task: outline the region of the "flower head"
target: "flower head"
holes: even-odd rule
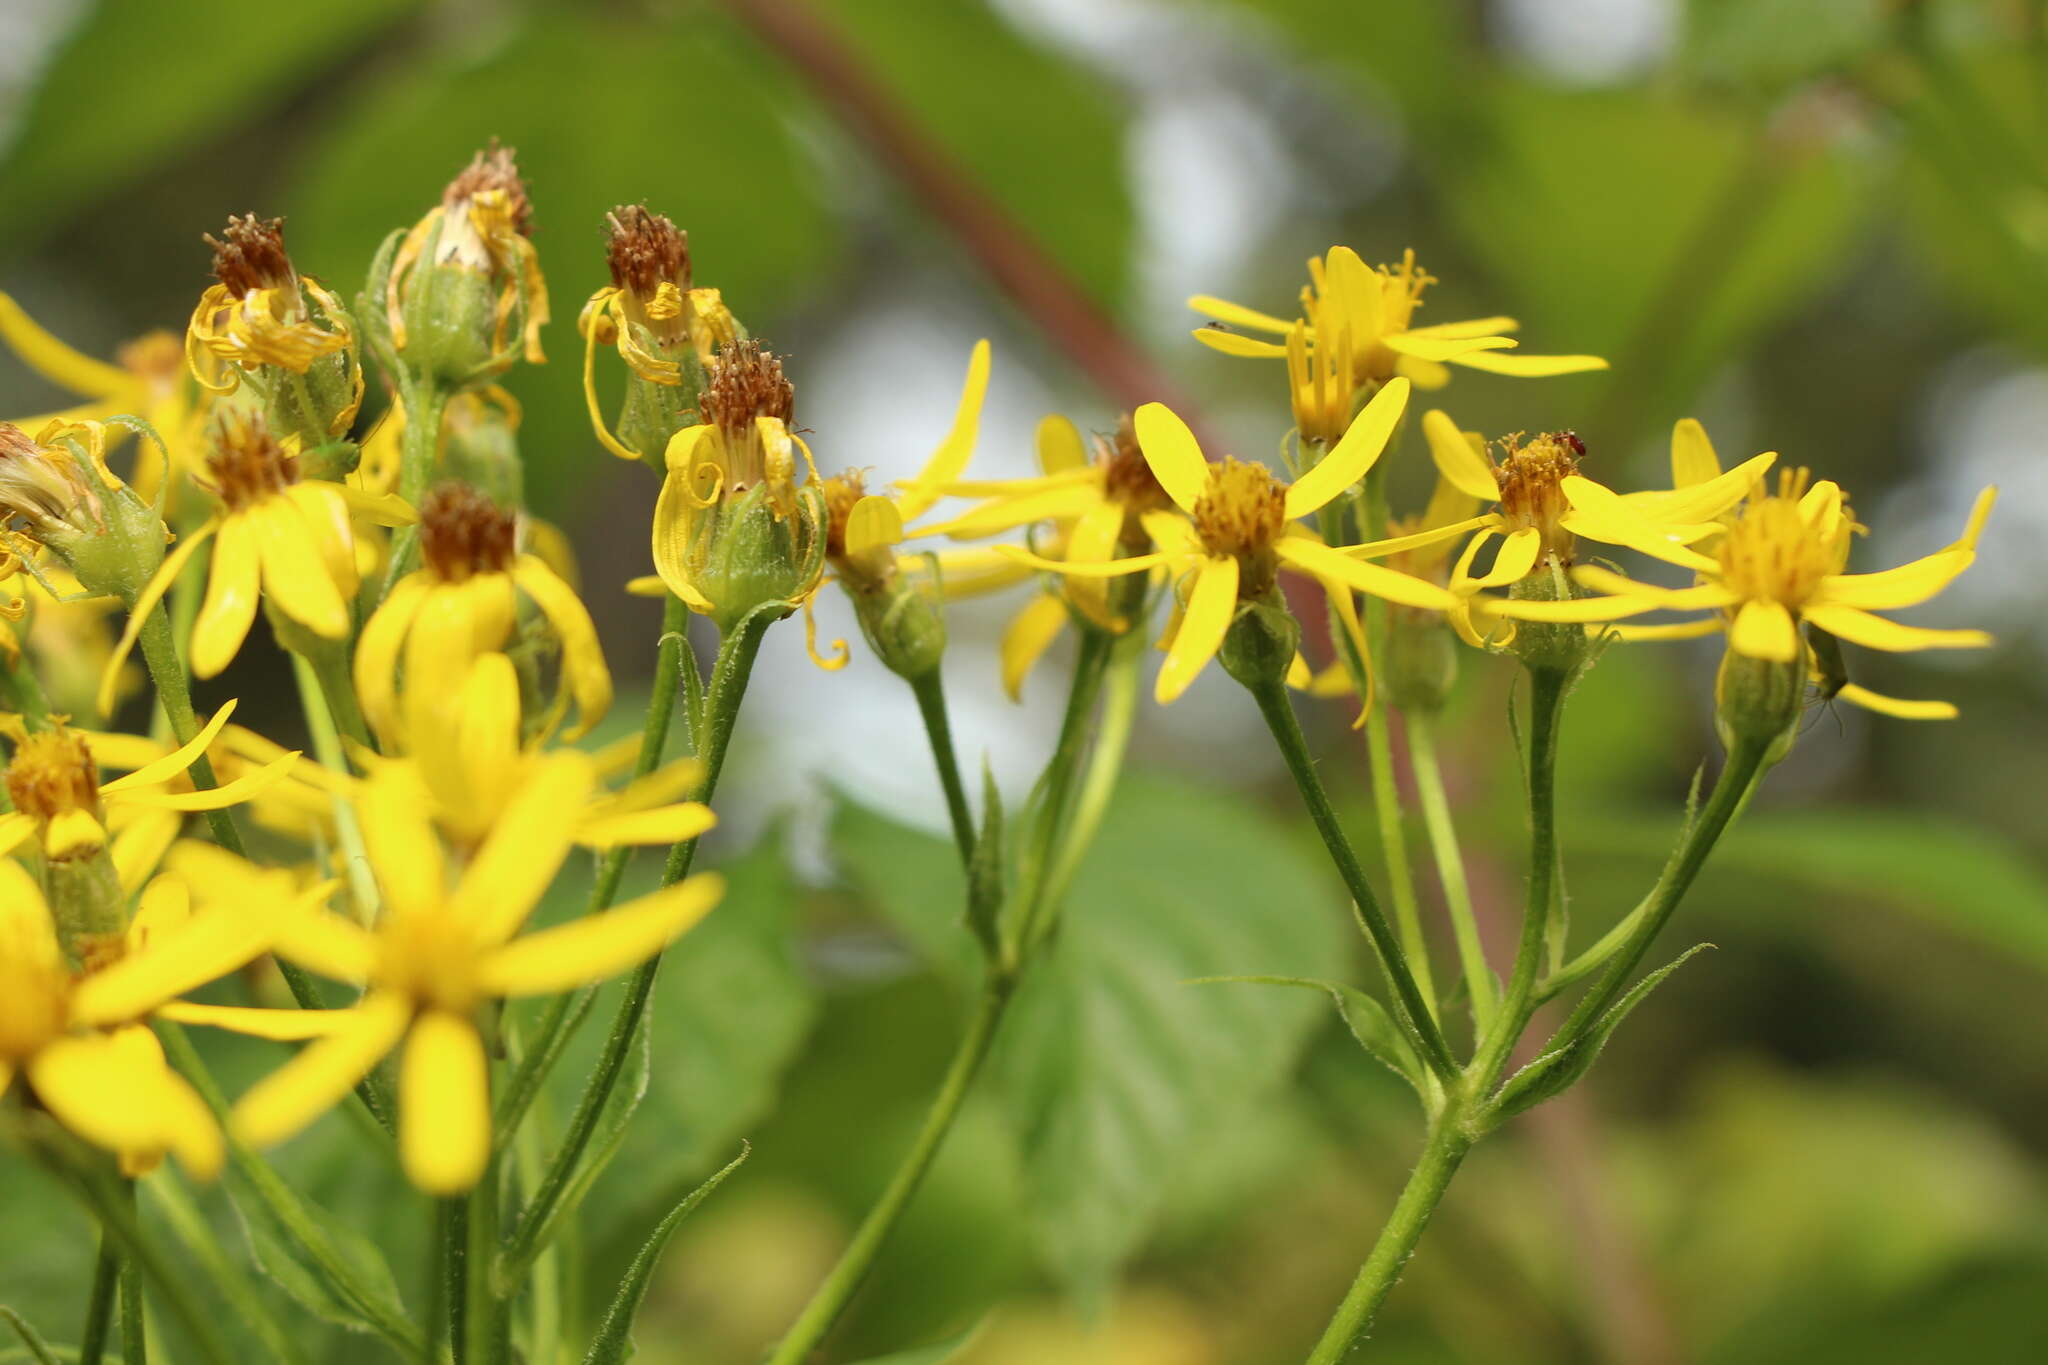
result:
[[[527,766],[489,835],[465,858],[445,853],[426,797],[400,783],[380,786],[356,807],[385,910],[375,929],[329,912],[294,916],[279,928],[275,951],[314,971],[367,988],[359,1005],[327,1012],[298,1011],[293,1021],[319,1040],[249,1091],[233,1110],[232,1125],[245,1140],[264,1146],[292,1135],[337,1101],[385,1056],[401,1046],[399,1153],[409,1178],[428,1193],[451,1194],[470,1188],[485,1170],[491,1147],[490,1065],[478,1023],[480,1009],[494,999],[558,992],[604,979],[655,954],[708,913],[723,892],[716,874],[703,874],[612,910],[526,935],[520,931],[572,848],[573,829],[562,813],[582,808],[597,782],[589,756],[565,750]],[[172,853],[174,867],[215,881],[246,901],[275,894],[248,865],[207,846],[183,845]],[[274,1038],[274,1012],[217,1008],[205,1021]]]
[[[505,647],[518,627],[521,595],[537,608],[562,652],[564,700],[574,697],[579,714],[574,734],[586,733],[609,709],[613,689],[592,619],[572,589],[539,556],[519,551],[517,515],[468,484],[449,482],[435,487],[420,508],[422,567],[401,579],[365,625],[355,653],[354,675],[365,718],[386,742],[420,743],[426,731],[446,721],[445,710],[458,694],[474,660]],[[402,667],[412,707],[400,708],[396,678]]]
[[[1394,266],[1368,267],[1352,248],[1338,246],[1308,262],[1311,281],[1300,293],[1301,354],[1289,364],[1301,367],[1295,386],[1298,413],[1304,401],[1303,379],[1313,379],[1315,368],[1346,362],[1349,374],[1342,401],[1349,403],[1350,392],[1403,376],[1422,388],[1438,388],[1448,381],[1447,363],[1494,373],[1535,377],[1606,369],[1606,361],[1588,355],[1530,356],[1503,354],[1516,347],[1514,319],[1499,316],[1417,327],[1412,319],[1433,279],[1420,269],[1411,250]],[[1289,357],[1295,322],[1207,295],[1189,299],[1190,307],[1223,323],[1284,338],[1269,342],[1213,325],[1195,330],[1196,339],[1226,354],[1257,357]],[[1328,415],[1336,388],[1317,390],[1311,384],[1310,427],[1302,428],[1307,439],[1329,430]]]

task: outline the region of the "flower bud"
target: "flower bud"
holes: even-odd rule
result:
[[[549,317],[546,287],[532,243],[532,206],[510,150],[493,144],[449,183],[440,203],[373,265],[368,294],[382,305],[385,340],[395,361],[414,380],[452,391],[483,384],[523,357],[531,364],[545,361],[537,336]]]
[[[1299,649],[1300,625],[1275,594],[1241,603],[1220,647],[1220,659],[1228,674],[1250,689],[1282,685]]]
[[[523,506],[523,464],[516,435],[523,416],[520,404],[503,388],[493,385],[451,398],[443,419],[442,476],[476,487],[498,503],[515,508]]]
[[[112,595],[131,605],[163,560],[166,531],[157,513],[105,467],[105,427],[93,422],[51,425],[37,442],[11,423],[0,423],[0,513],[19,522],[2,533],[8,556],[27,565],[38,547],[46,549],[67,566],[90,593]]]
[[[206,290],[194,312],[187,332],[187,353],[195,379],[205,387],[225,394],[245,382],[258,394],[271,427],[281,435],[297,435],[308,450],[320,449],[349,432],[365,393],[354,320],[336,295],[296,271],[283,243],[282,220],[231,215],[221,238],[204,236],[214,253],[213,272],[219,283]],[[332,461],[345,473],[353,454],[337,453]]]
[[[126,921],[126,900],[109,852],[94,758],[83,736],[60,725],[50,730],[15,733],[15,753],[4,774],[6,789],[15,809],[35,820],[45,863],[49,905],[66,955],[84,967],[99,965],[110,951],[118,951]]]
[[[853,605],[865,639],[887,668],[911,681],[929,675],[939,667],[947,642],[941,579],[936,556],[926,556],[929,572],[915,575],[903,573],[891,538],[857,546],[849,544],[848,531],[856,506],[884,504],[886,500],[867,496],[863,472],[853,469],[824,482],[827,523],[826,556]],[[892,507],[881,506],[894,535],[900,524]]]
[[[1593,650],[1583,624],[1521,621],[1508,648],[1531,670],[1571,673],[1590,661]],[[1509,595],[1512,600],[1545,602],[1569,600],[1578,594],[1559,560],[1547,555],[1539,560],[1533,571],[1510,586]]]
[[[1782,661],[1757,658],[1730,648],[1725,652],[1716,677],[1716,727],[1724,745],[1731,753],[1745,746],[1761,746],[1767,766],[1783,759],[1795,740],[1806,697],[1806,671],[1801,660]]]

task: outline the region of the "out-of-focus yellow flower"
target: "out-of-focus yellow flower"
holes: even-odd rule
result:
[[[375,800],[379,791],[399,791],[401,800],[422,802],[446,841],[457,850],[474,851],[499,826],[530,773],[552,753],[543,740],[525,741],[519,682],[510,658],[489,652],[474,660],[465,679],[448,690],[452,695],[444,724],[413,727],[403,758],[373,760],[373,783],[364,799]],[[615,792],[594,785],[581,805],[556,812],[579,846],[602,849],[628,845],[669,845],[701,835],[716,824],[715,814],[701,802],[676,800],[697,787],[703,769],[692,759],[664,765]]]
[[[1605,359],[1587,355],[1544,356],[1504,354],[1518,344],[1509,334],[1518,328],[1515,319],[1499,316],[1425,326],[1413,326],[1412,317],[1432,279],[1418,267],[1410,250],[1397,266],[1368,267],[1351,247],[1335,246],[1324,256],[1309,259],[1311,283],[1302,289],[1300,320],[1305,323],[1304,340],[1332,359],[1348,356],[1353,390],[1403,377],[1425,390],[1448,383],[1447,363],[1493,373],[1530,377],[1560,375],[1608,368]],[[1207,295],[1191,297],[1189,307],[1226,324],[1283,338],[1267,342],[1213,325],[1197,329],[1192,335],[1212,348],[1235,356],[1286,357],[1295,322]]]
[[[355,654],[354,677],[364,716],[383,739],[396,744],[403,729],[409,744],[417,745],[415,718],[430,727],[461,687],[473,661],[503,647],[516,628],[521,593],[541,611],[562,651],[562,683],[579,710],[573,736],[586,732],[610,708],[612,685],[590,614],[572,590],[537,556],[516,552],[517,516],[465,483],[442,483],[432,492],[421,507],[422,567],[401,579],[365,625]],[[400,714],[396,680],[402,661],[408,697],[420,699],[428,709],[419,716]]]
[[[722,895],[722,879],[706,873],[607,912],[522,936],[520,931],[573,845],[572,823],[563,813],[581,808],[597,783],[590,756],[563,750],[527,766],[494,828],[472,857],[457,863],[445,854],[425,797],[385,788],[356,806],[372,869],[383,894],[384,916],[374,931],[333,913],[294,916],[278,929],[274,951],[322,975],[368,987],[359,1005],[337,1011],[293,1012],[292,1026],[319,1031],[319,1040],[249,1091],[235,1107],[231,1124],[244,1140],[264,1146],[294,1134],[341,1098],[385,1055],[404,1044],[399,1073],[399,1157],[411,1181],[430,1194],[454,1194],[472,1187],[488,1163],[492,1140],[489,1065],[477,1020],[479,1010],[496,998],[554,993],[605,979],[657,953],[702,918]],[[210,846],[186,843],[171,851],[173,869],[241,890],[246,899],[275,895],[254,868]],[[216,1008],[204,1022],[275,1038],[278,1012]]]
[[[1398,378],[1384,386],[1325,457],[1291,485],[1278,480],[1264,465],[1237,461],[1208,462],[1188,426],[1161,403],[1142,406],[1133,418],[1138,442],[1156,480],[1185,518],[1162,510],[1140,517],[1156,552],[1095,563],[1043,559],[1015,546],[999,547],[1013,559],[1055,573],[1106,578],[1163,566],[1189,581],[1183,609],[1154,692],[1162,704],[1176,699],[1221,647],[1241,603],[1270,599],[1283,564],[1317,579],[1333,595],[1355,590],[1416,607],[1445,611],[1455,600],[1442,588],[1358,559],[1325,544],[1295,519],[1313,513],[1361,479],[1381,455],[1405,407],[1410,385]]]
[[[279,442],[259,418],[222,410],[208,462],[209,489],[219,501],[219,510],[173,549],[136,602],[102,683],[101,712],[110,711],[115,679],[147,616],[203,544],[214,538],[206,595],[193,628],[190,663],[197,677],[214,677],[233,660],[253,623],[259,600],[266,597],[276,610],[319,637],[344,640],[351,630],[351,605],[360,580],[350,515],[356,511],[391,525],[415,521],[415,513],[396,497],[367,494],[348,485],[316,480],[300,482],[293,441]]]
[[[1989,487],[1979,496],[1962,537],[1938,552],[1886,571],[1856,574],[1844,572],[1857,526],[1838,486],[1828,480],[1810,484],[1804,470],[1782,470],[1776,493],[1754,493],[1707,554],[1663,535],[1647,520],[1631,547],[1695,572],[1697,585],[1679,590],[1647,584],[1590,564],[1578,567],[1573,577],[1598,595],[1560,602],[1489,601],[1487,610],[1520,620],[1605,623],[1660,610],[1711,612],[1697,621],[1640,631],[1637,638],[1677,638],[1726,631],[1731,652],[1761,662],[1812,666],[1810,646],[1800,636],[1801,626],[1814,627],[1851,644],[1892,652],[1989,646],[1992,637],[1980,630],[1935,630],[1901,625],[1874,614],[1930,601],[1974,562],[1978,540],[1997,493]],[[1852,685],[1841,690],[1844,699],[1900,718],[1949,719],[1956,710],[1947,702],[1899,700]],[[1576,505],[1584,491],[1568,488]]]
[[[212,1114],[190,1084],[169,1069],[159,1044],[143,1020],[152,1013],[176,1014],[175,997],[235,971],[269,947],[267,921],[292,907],[274,898],[239,909],[209,908],[193,914],[185,887],[169,878],[151,883],[121,943],[91,963],[68,963],[40,887],[21,864],[0,859],[0,1095],[19,1077],[41,1106],[78,1137],[119,1155],[125,1175],[146,1175],[171,1151],[194,1177],[211,1180],[221,1168],[225,1148]]]
[[[206,752],[219,788],[241,792],[248,816],[259,825],[306,845],[323,838],[330,842],[334,799],[351,795],[353,779],[312,762],[280,763],[299,754],[245,727],[230,723],[220,726]],[[183,828],[183,812],[173,807],[115,803],[107,811],[106,828],[113,837],[112,853],[124,887],[134,888],[152,871]],[[101,770],[128,771],[144,768],[185,748],[155,737],[79,729]],[[170,794],[197,792],[187,772],[174,775],[162,789]]]
[[[583,385],[590,419],[600,443],[617,456],[634,460],[649,458],[682,425],[719,347],[733,345],[738,338],[737,324],[716,288],[692,288],[687,236],[667,218],[638,205],[621,206],[608,215],[608,262],[613,284],[594,293],[579,314],[578,329],[585,339]],[[603,418],[595,387],[595,356],[600,345],[613,347],[634,378],[674,393],[666,402],[657,394],[629,392],[623,433],[615,435]],[[649,443],[648,450],[635,450],[620,437]],[[636,412],[636,405],[652,405],[658,412]]]

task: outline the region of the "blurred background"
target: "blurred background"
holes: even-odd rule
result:
[[[972,341],[992,337],[997,359],[976,469],[1025,472],[1036,419],[1055,409],[1098,431],[1139,400],[1169,398],[1238,452],[1268,457],[1288,424],[1279,370],[1194,345],[1186,296],[1209,292],[1289,315],[1308,257],[1345,242],[1377,262],[1412,248],[1439,279],[1421,321],[1513,312],[1529,351],[1605,354],[1611,373],[1529,382],[1465,373],[1436,402],[1486,432],[1576,428],[1596,477],[1638,487],[1662,477],[1672,420],[1700,416],[1727,460],[1770,448],[1844,482],[1869,530],[1862,566],[1893,564],[1952,540],[1978,487],[2003,487],[1978,568],[1917,621],[1992,628],[1999,648],[1961,658],[1851,656],[1852,673],[1877,691],[1957,700],[1961,721],[1927,726],[1821,711],[1694,893],[1670,943],[1715,942],[1629,1023],[1587,1086],[1520,1121],[1470,1162],[1374,1336],[1373,1361],[1678,1364],[2048,1360],[2047,820],[2041,815],[2048,484],[2048,6],[2033,0],[798,0],[203,0],[4,0],[0,30],[0,289],[89,354],[186,321],[227,213],[282,214],[298,266],[352,296],[382,235],[415,219],[487,138],[518,149],[555,307],[547,367],[516,369],[531,508],[570,531],[632,723],[659,613],[616,589],[644,563],[653,478],[600,452],[583,417],[574,311],[604,281],[603,213],[640,200],[688,228],[697,273],[787,359],[819,463],[907,476],[946,429]],[[1251,1365],[1300,1359],[1357,1266],[1418,1146],[1412,1106],[1309,993],[1179,983],[1219,972],[1369,977],[1337,889],[1242,691],[1216,673],[1168,712],[1145,704],[1127,786],[1075,890],[1057,964],[1021,1007],[950,1148],[831,1348],[844,1361],[973,1336],[969,1364]],[[948,1053],[972,959],[910,695],[860,648],[843,674],[814,671],[792,626],[771,635],[720,800],[733,901],[670,958],[647,1097],[566,1249],[565,1321],[587,1322],[660,1212],[749,1138],[755,1156],[680,1232],[640,1323],[641,1360],[690,1365],[750,1361],[792,1316],[898,1158]],[[1712,643],[1611,650],[1566,722],[1564,821],[1574,925],[1587,942],[1640,896],[1664,856],[1693,769],[1713,755]],[[1514,904],[1523,839],[1501,661],[1469,657],[1450,732],[1451,779],[1483,910]],[[1049,750],[1066,660],[1055,652],[1014,706],[999,689],[994,644],[1014,601],[960,609],[948,677],[961,745],[1020,802]],[[0,1297],[39,1321],[70,1322],[91,1255],[82,1216],[8,1170]],[[409,1298],[426,1216],[333,1120],[284,1154],[292,1175],[390,1253]],[[284,672],[255,652],[215,686],[288,740],[297,724]],[[1363,746],[1333,702],[1308,716],[1367,848]],[[0,413],[59,407],[63,392],[0,355]],[[1429,474],[1411,450],[1395,495],[1420,502]],[[824,598],[822,632],[857,640],[851,615]],[[205,1204],[239,1254],[243,1234],[214,1195]],[[337,1329],[325,1360],[367,1358]],[[275,1053],[221,1048],[250,1074]],[[319,1296],[275,1265],[281,1295]]]

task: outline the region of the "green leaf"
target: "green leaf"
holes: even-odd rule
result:
[[[400,1331],[411,1323],[385,1259],[376,1245],[329,1215],[302,1202],[279,1180],[277,1184],[295,1203],[288,1214],[261,1199],[238,1197],[233,1202],[241,1217],[255,1266],[299,1305],[322,1320],[356,1332],[375,1334],[409,1350],[408,1359],[423,1350],[420,1338]]]
[[[963,922],[963,888],[958,856],[952,845],[857,805],[843,793],[834,817],[832,846],[844,876],[932,968],[947,979],[961,984],[978,980],[982,965],[975,939]]]
[[[872,1357],[856,1365],[940,1365],[956,1356],[973,1342],[981,1330],[981,1324],[977,1323],[965,1331],[943,1341],[927,1346],[893,1353],[880,1357]]]
[[[686,1196],[657,1225],[640,1250],[620,1286],[585,1359],[585,1365],[616,1365],[630,1358],[634,1351],[631,1335],[632,1323],[645,1297],[656,1263],[675,1229],[717,1187],[748,1158],[751,1149],[743,1144],[740,1154]]]
[[[561,521],[592,484],[587,474],[600,459],[581,393],[581,342],[571,325],[584,297],[605,281],[603,216],[618,204],[643,201],[687,229],[697,284],[723,289],[726,302],[755,329],[805,296],[831,245],[814,170],[790,141],[779,113],[792,97],[786,78],[711,10],[699,8],[684,22],[645,25],[594,7],[545,6],[481,53],[466,45],[429,47],[365,85],[336,126],[312,141],[287,202],[297,262],[353,298],[378,243],[393,229],[410,225],[438,200],[442,186],[494,135],[515,148],[535,206],[536,235],[555,320],[543,336],[550,364],[516,369],[506,382],[525,405],[521,434],[529,503]],[[621,367],[600,362],[598,383],[607,409],[616,403]]]
[[[1666,965],[1648,975],[1587,1028],[1581,1036],[1565,1046],[1535,1059],[1509,1079],[1488,1114],[1490,1121],[1499,1122],[1563,1092],[1587,1074],[1614,1031],[1633,1009],[1690,957],[1712,945],[1697,944]]]
[[[6,1322],[20,1339],[29,1355],[39,1365],[57,1365],[57,1358],[52,1349],[26,1320],[12,1308],[0,1305],[0,1321]]]
[[[1374,997],[1343,983],[1308,978],[1252,975],[1202,978],[1188,984],[1237,983],[1301,987],[1328,993],[1355,1040],[1368,1054],[1409,1083],[1421,1097],[1427,1097],[1429,1089],[1425,1072],[1385,1007]]]
[[[168,155],[273,108],[319,73],[338,69],[380,32],[418,7],[418,0],[295,0],[289,5],[260,0],[215,0],[201,17],[185,6],[149,0],[99,0],[59,50],[37,84],[0,166],[8,192],[0,201],[0,247],[14,247],[63,223],[71,213],[161,165]]]
[[[264,1347],[269,1359],[281,1365],[302,1365],[308,1358],[301,1345],[280,1324],[239,1263],[228,1256],[222,1240],[217,1237],[177,1172],[165,1167],[141,1184],[188,1254],[247,1329]]]
[[[1131,779],[1112,804],[1093,852],[1077,873],[1057,937],[1024,978],[991,1062],[1019,1142],[1026,1207],[1048,1268],[1083,1297],[1098,1296],[1153,1227],[1182,1167],[1214,1143],[1228,1140],[1228,1116],[1275,1093],[1316,1024],[1312,1003],[1291,993],[1200,990],[1184,985],[1187,979],[1258,967],[1301,976],[1342,972],[1348,923],[1331,874],[1239,796]]]
[[[1772,0],[1707,0],[1686,6],[1688,21],[1681,61],[1696,77],[1719,83],[1773,87],[1790,85],[1848,64],[1885,41],[1896,9],[1884,0],[1806,0],[1790,7]]]
[[[815,7],[844,32],[864,62],[933,139],[1030,235],[1040,240],[1098,301],[1114,306],[1121,300],[1129,270],[1133,217],[1128,195],[1122,116],[1097,79],[1068,59],[1027,39],[980,0],[896,0],[886,5],[860,0],[836,0]]]

